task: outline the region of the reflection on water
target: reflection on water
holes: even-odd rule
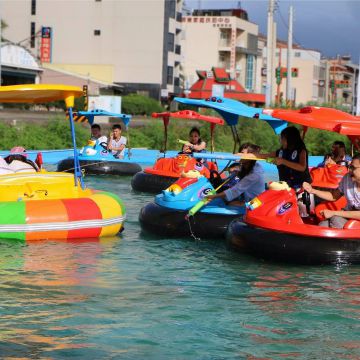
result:
[[[355,266],[339,268],[330,267],[298,267],[264,263],[249,257],[230,252],[221,241],[195,241],[191,239],[162,240],[142,233],[137,220],[139,209],[153,196],[133,193],[128,179],[89,177],[85,180],[92,186],[105,188],[119,194],[126,201],[128,218],[121,238],[65,242],[43,241],[29,243],[0,241],[0,302],[1,320],[0,355],[5,359],[226,359],[359,359],[360,348],[359,309],[360,268]]]

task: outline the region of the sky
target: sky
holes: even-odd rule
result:
[[[325,57],[335,57],[338,55],[351,55],[353,63],[358,63],[360,54],[360,0],[276,0],[276,10],[274,19],[277,24],[277,38],[287,41],[289,8],[292,4],[294,11],[293,34],[293,42],[305,48],[319,50]],[[243,9],[247,11],[249,20],[259,25],[259,31],[265,35],[267,32],[267,20],[268,0],[248,0],[240,1],[218,0],[185,0],[187,7],[191,9],[232,8],[237,8],[239,2]]]

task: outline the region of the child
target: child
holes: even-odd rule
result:
[[[122,132],[122,130],[121,125],[117,124],[115,124],[112,129],[112,133],[110,133],[109,141],[108,144],[107,149],[112,152],[112,153],[115,158],[122,159],[124,156],[127,139],[123,136],[121,136]]]
[[[201,152],[205,150],[206,146],[205,142],[201,140],[200,134],[200,130],[197,127],[193,127],[190,131],[189,136],[189,143],[183,145],[182,152],[185,153]]]

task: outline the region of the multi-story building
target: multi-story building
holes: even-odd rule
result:
[[[318,50],[307,49],[294,45],[292,49],[291,71],[292,75],[291,80],[291,100],[296,104],[305,104],[309,102],[314,102],[321,103],[325,102],[326,96],[325,86],[326,74],[326,70],[321,58],[321,54]],[[286,97],[287,53],[287,43],[283,41],[277,40],[275,55],[275,66],[276,70],[273,75],[272,102],[280,101],[285,101]],[[259,39],[259,47],[263,49],[262,56],[262,83],[263,91],[265,91],[266,79],[266,55],[267,51],[266,42],[266,37],[260,34]]]
[[[75,74],[107,84],[117,84],[122,86],[125,92],[136,91],[148,94],[155,98],[172,93],[179,93],[181,18],[182,0],[125,0],[121,1],[101,0],[62,1],[57,0],[1,0],[0,11],[2,18],[8,26],[3,30],[3,37],[14,43],[20,43],[41,60],[43,67],[64,72],[68,74]]]
[[[356,96],[359,67],[356,65],[352,64],[350,56],[339,56],[335,59],[331,59],[323,60],[327,69],[327,75],[329,91],[328,92],[327,102],[335,103],[344,107],[353,112],[356,105]]]
[[[248,16],[245,10],[241,9],[223,9],[221,10],[194,10],[191,16],[183,16],[182,61],[184,80],[184,87],[188,89],[197,79],[196,70],[202,69],[205,70],[215,67],[225,68],[228,73],[242,85],[248,92],[260,92],[261,88],[261,78],[260,74],[261,68],[259,60],[258,43],[258,26],[248,20]]]

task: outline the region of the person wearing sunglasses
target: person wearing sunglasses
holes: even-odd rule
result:
[[[326,191],[315,189],[308,183],[304,181],[303,186],[304,190],[319,197],[327,201],[337,201],[341,196],[345,196],[347,203],[346,207],[341,210],[335,210],[323,209],[322,214],[326,220],[320,222],[318,225],[335,228],[343,228],[347,221],[350,219],[360,220],[360,154],[356,154],[353,158],[348,168],[349,172],[343,177],[337,189]]]

